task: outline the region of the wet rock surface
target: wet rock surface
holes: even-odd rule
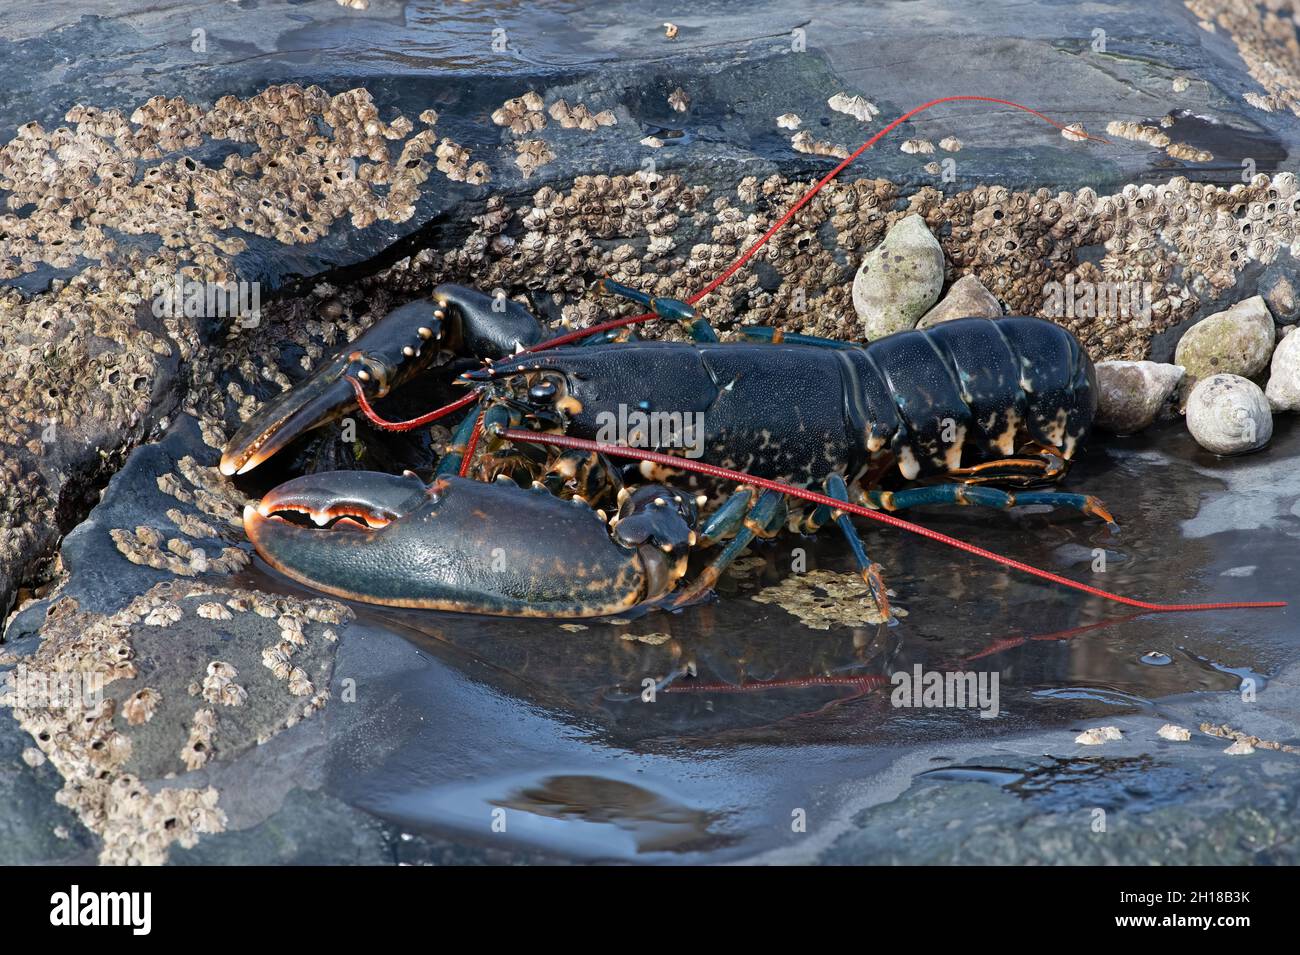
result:
[[[920,838],[882,848],[904,817],[960,832],[946,851],[985,847],[992,858],[1068,861],[1074,852],[1175,855],[1180,824],[1231,854],[1258,844],[1257,858],[1290,858],[1285,754],[1205,755],[1209,770],[1110,712],[1153,707],[1189,727],[1214,718],[1278,739],[1296,736],[1294,714],[1260,726],[1228,707],[1242,667],[1275,674],[1294,659],[1293,628],[1258,619],[1119,624],[1114,642],[1033,641],[1014,624],[1019,613],[1067,631],[1101,614],[904,540],[870,542],[912,613],[890,632],[843,622],[810,631],[791,610],[746,595],[779,587],[788,553],[722,582],[723,602],[690,615],[568,630],[490,621],[351,612],[288,585],[250,557],[237,517],[257,484],[233,487],[214,472],[217,447],[254,408],[386,311],[447,280],[496,287],[554,321],[582,325],[619,312],[586,287],[602,273],[661,296],[691,292],[727,264],[835,161],[891,117],[964,81],[1089,128],[1172,116],[1173,137],[1212,160],[1179,159],[1145,142],[1077,144],[1016,115],[960,106],[919,116],[849,170],[705,308],[722,332],[750,322],[857,338],[851,281],[864,255],[913,214],[938,240],[953,286],[972,276],[1017,314],[1039,311],[1044,282],[1135,274],[1157,285],[1151,315],[1064,318],[1095,357],[1145,358],[1152,339],[1225,307],[1295,240],[1295,178],[1280,172],[1300,129],[1291,110],[1254,107],[1234,36],[1206,33],[1181,4],[1135,4],[1032,18],[1010,3],[967,10],[959,37],[917,27],[942,6],[928,1],[880,9],[872,30],[914,69],[898,71],[845,29],[862,21],[855,4],[757,5],[741,19],[699,7],[670,44],[655,17],[618,3],[559,10],[373,2],[362,12],[322,0],[289,6],[107,4],[92,13],[62,2],[0,13],[0,52],[6,63],[0,196],[9,201],[0,314],[6,403],[20,410],[0,434],[0,608],[19,602],[0,647],[1,671],[127,648],[88,727],[35,706],[0,709],[0,862],[449,862],[750,857],[797,846],[788,815],[816,793],[811,859],[941,859],[945,846]],[[1168,596],[1169,555],[1207,594],[1267,597],[1294,562],[1296,496],[1286,497],[1295,429],[1279,418],[1279,439],[1249,462],[1216,462],[1179,433],[1104,442],[1070,479],[1142,514],[1102,584]],[[1146,814],[1158,836],[1112,827],[1119,847],[1090,850],[1072,814],[1040,848],[998,836],[998,822],[1055,828],[1058,809],[992,786],[920,777],[933,744],[980,729],[985,721],[892,711],[879,703],[879,679],[896,665],[971,657],[1007,638],[1006,620],[1024,648],[1005,672],[1023,681],[995,746],[977,741],[961,760],[976,766],[1006,739],[1032,741],[1009,769],[1049,780],[1040,753],[1075,761],[1074,734],[1105,721],[1127,729],[1087,799],[1149,765],[1169,797]],[[110,188],[83,210],[79,164],[58,174],[66,214],[112,217],[109,231],[77,228],[73,253],[49,245],[38,174],[46,157],[117,142],[141,198],[151,170],[181,197],[119,208]],[[925,517],[1014,554],[1078,571],[1117,546],[1094,527],[1035,514],[944,517]],[[181,269],[262,284],[260,323],[153,314],[154,284]],[[305,109],[327,154],[364,180],[297,204],[265,168]],[[323,433],[282,467],[428,465],[430,439],[392,442],[362,427],[353,445]],[[824,825],[854,807],[852,787],[876,775],[914,793],[851,818],[857,834]],[[666,694],[653,710],[636,703],[645,676],[685,678],[685,661],[718,689]],[[178,218],[201,201],[217,214],[273,207],[211,234]],[[926,166],[943,155],[898,149],[907,139],[951,145],[960,136],[955,183]],[[794,112],[828,151],[798,152],[775,118]],[[826,103],[846,90],[881,110],[867,122]],[[339,200],[304,242],[285,223]],[[389,404],[394,417],[428,408],[433,386]],[[496,123],[492,114],[531,89],[542,102]],[[486,827],[492,808],[506,808],[515,833],[499,839]],[[1158,671],[1136,661],[1156,643],[1177,663]],[[824,566],[852,581],[844,552],[827,544]],[[1265,786],[1256,817],[1242,816],[1251,785]],[[834,601],[813,588],[795,603],[824,610]],[[787,684],[752,695],[731,690],[755,680]],[[1166,696],[1191,691],[1186,710],[1164,712]],[[1090,49],[1097,27],[1112,38],[1104,55]],[[503,713],[513,761],[500,762]],[[1260,176],[1239,182],[1247,156]],[[326,161],[294,170],[319,178]],[[1011,55],[1020,69],[988,71]]]
[[[1194,729],[1186,743],[1160,739],[1160,728],[1167,719],[1204,720],[1207,713],[1259,727],[1260,733],[1293,736],[1299,715],[1300,673],[1293,667],[1269,683],[1269,698],[1246,704],[1227,695],[1213,701],[1164,700],[1153,712],[1118,721],[1125,737],[1095,754],[1063,743],[1064,732],[1002,741],[996,752],[980,746],[940,747],[909,757],[906,764],[917,773],[879,786],[880,801],[847,819],[843,833],[814,855],[822,863],[951,864],[1293,865],[1300,856],[1300,827],[1296,822],[1300,757],[1279,751],[1247,763],[1224,753],[1224,740]],[[902,782],[905,791],[885,796],[887,789]]]

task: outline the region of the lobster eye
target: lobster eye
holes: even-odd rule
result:
[[[529,397],[535,401],[542,402],[547,402],[553,399],[557,392],[557,386],[553,381],[547,380],[533,385],[529,390]]]

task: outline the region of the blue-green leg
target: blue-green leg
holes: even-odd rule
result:
[[[973,505],[1007,509],[1020,505],[1040,504],[1077,510],[1087,515],[1097,517],[1114,527],[1114,520],[1102,502],[1094,496],[1052,491],[1023,491],[1012,493],[988,486],[947,483],[892,492],[875,490],[868,492],[867,497],[874,504],[889,511],[930,504],[950,504]]]
[[[582,340],[579,344],[584,346],[641,341],[639,336],[629,327],[610,329],[598,334],[592,335]]]
[[[693,342],[714,343],[718,341],[717,334],[708,321],[698,315],[697,311],[689,304],[679,299],[652,297],[638,290],[603,278],[598,284],[599,289],[638,303],[662,318],[677,322],[686,332]]]
[[[753,502],[753,489],[743,488],[733,493],[724,504],[720,507],[700,526],[697,539],[700,546],[708,546],[736,531],[741,525]]]
[[[847,541],[862,579],[867,583],[878,606],[885,615],[889,616],[889,601],[880,566],[871,560],[850,515],[843,512],[830,512],[829,508],[820,505],[811,520],[816,521],[824,510],[835,523]],[[833,472],[825,482],[826,495],[841,501],[849,502],[848,488],[842,476]],[[822,519],[816,526],[820,527],[826,520]]]
[[[464,452],[467,448],[480,413],[481,401],[469,406],[469,412],[454,433],[451,444],[436,468],[435,475],[454,475],[459,473],[462,464]]]
[[[727,522],[735,531],[734,536],[727,540],[721,551],[701,572],[696,581],[674,599],[674,606],[680,606],[689,603],[714,586],[722,574],[744,551],[757,535],[769,536],[775,533],[785,522],[787,511],[784,495],[774,491],[764,491],[750,509],[742,510],[740,517],[729,516]],[[744,489],[728,500],[728,505],[737,500],[747,503],[753,492]]]
[[[766,326],[745,326],[739,330],[743,336],[751,341],[764,342],[775,342],[791,344],[800,344],[839,349],[851,349],[864,347],[858,343],[794,333],[787,333],[782,330]]]

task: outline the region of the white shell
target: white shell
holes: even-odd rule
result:
[[[1273,428],[1269,405],[1262,390],[1252,382],[1237,375],[1217,374],[1197,382],[1188,400],[1185,413],[1188,428],[1195,440],[1205,449],[1220,455],[1240,454],[1260,449],[1269,443]]]

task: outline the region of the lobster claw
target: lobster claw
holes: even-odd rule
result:
[[[267,402],[237,431],[224,449],[219,468],[227,476],[247,473],[306,432],[327,425],[357,408],[354,380],[370,400],[377,399],[431,366],[444,350],[486,359],[500,358],[541,339],[542,329],[534,317],[519,304],[460,286],[439,285],[431,298],[414,301],[387,313],[358,338],[342,348],[297,386]]]
[[[280,572],[301,583],[335,596],[389,606],[520,616],[587,617],[618,613],[667,595],[684,573],[695,513],[667,487],[647,488],[621,506],[618,532],[612,534],[600,514],[581,502],[560,500],[542,490],[525,490],[509,482],[483,483],[446,475],[427,486],[413,475],[400,477],[377,472],[321,472],[288,481],[245,509],[244,530],[260,556]]]

